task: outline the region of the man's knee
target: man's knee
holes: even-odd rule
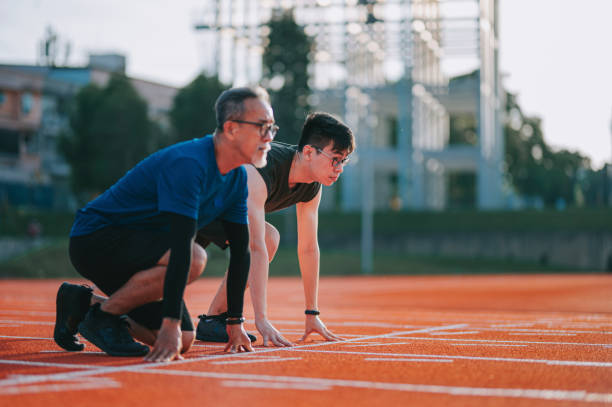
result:
[[[280,234],[276,228],[272,225],[266,222],[266,245],[268,252],[269,261],[272,261],[277,251],[280,241]]]
[[[190,349],[193,344],[195,340],[195,332],[193,331],[182,331],[182,348],[181,353],[185,353],[186,352]]]
[[[191,282],[198,278],[202,273],[206,265],[207,261],[207,254],[205,250],[198,244],[193,245],[192,253],[191,266],[189,274],[189,282]]]

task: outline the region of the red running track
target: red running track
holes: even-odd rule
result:
[[[576,275],[531,275],[321,278],[319,301],[323,320],[331,330],[348,340],[341,342],[325,342],[319,337],[291,348],[263,348],[260,341],[255,353],[223,354],[222,345],[197,342],[184,361],[165,364],[147,364],[140,358],[119,358],[106,356],[88,342],[84,353],[62,352],[52,340],[55,295],[61,280],[0,280],[0,406],[174,406],[183,405],[212,406],[380,406],[587,406],[612,405],[612,276],[600,274]],[[301,283],[298,278],[272,278],[269,287],[269,317],[285,336],[295,341],[303,334],[303,297]],[[193,317],[205,312],[220,280],[202,278],[188,288],[186,298]],[[248,329],[254,330],[251,307],[247,306]]]

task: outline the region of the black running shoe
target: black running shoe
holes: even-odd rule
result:
[[[56,319],[54,331],[54,340],[60,347],[68,351],[82,351],[86,345],[80,343],[76,334],[78,329],[78,325],[83,319],[88,311],[93,290],[89,287],[71,284],[64,282],[60,287],[57,293],[56,302]]]
[[[107,313],[100,309],[100,304],[94,304],[78,327],[79,333],[106,353],[112,356],[145,356],[149,351],[149,347],[135,341],[128,331],[127,322],[125,318]]]
[[[230,340],[226,330],[226,322],[227,314],[223,313],[218,315],[201,315],[200,314],[196,332],[196,339],[201,341],[210,342],[221,342],[226,343]],[[255,342],[257,338],[253,334],[246,332],[251,342]]]

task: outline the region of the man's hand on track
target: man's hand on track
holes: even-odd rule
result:
[[[224,349],[225,352],[233,353],[242,352],[252,352],[253,350],[249,337],[244,329],[243,324],[239,324],[231,325],[228,324],[226,329],[229,337],[229,341]]]
[[[266,318],[262,320],[255,320],[256,327],[261,334],[263,339],[263,344],[265,347],[270,346],[276,346],[280,347],[285,346],[293,346],[293,344],[285,338],[282,335]]]
[[[325,325],[320,319],[317,315],[306,315],[305,326],[305,331],[304,335],[300,338],[298,342],[302,342],[306,340],[308,336],[312,333],[317,333],[324,337],[328,341],[340,341],[346,339],[336,335],[327,329]]]

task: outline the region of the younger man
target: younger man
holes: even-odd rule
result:
[[[255,315],[255,325],[262,336],[264,345],[287,346],[293,345],[267,320],[266,293],[269,267],[278,247],[280,236],[276,228],[265,220],[265,214],[296,204],[298,241],[297,249],[305,296],[305,332],[300,340],[305,340],[310,333],[317,332],[329,341],[342,339],[330,332],[319,318],[318,298],[319,260],[320,255],[317,236],[318,210],[321,198],[321,184],[330,186],[337,180],[355,147],[354,137],[350,129],[336,118],[326,113],[315,113],[308,116],[304,124],[301,137],[297,146],[274,143],[268,155],[268,164],[262,168],[247,167],[249,195],[247,199],[251,254],[251,264],[249,282]],[[228,307],[224,294],[226,282],[225,278],[205,315],[200,316],[196,334],[197,339],[205,341],[224,342],[228,339],[224,323]],[[198,232],[197,242],[206,247],[211,241],[224,248],[226,239],[221,227],[210,224]],[[251,340],[256,339],[250,334]]]

